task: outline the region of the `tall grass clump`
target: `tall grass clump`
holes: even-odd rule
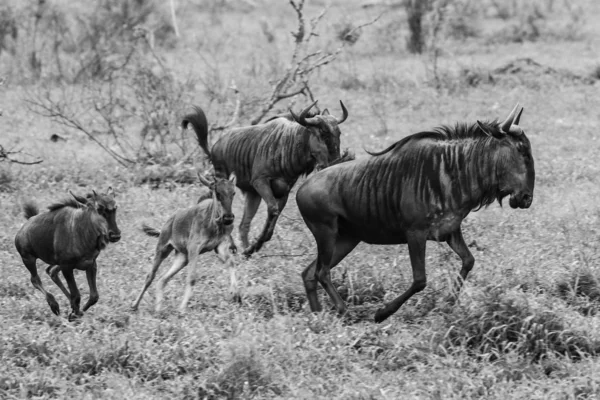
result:
[[[600,309],[600,280],[596,274],[589,268],[581,268],[572,271],[557,283],[556,287],[559,297],[563,298],[570,306],[574,308],[580,313],[586,316],[592,316],[597,314]]]
[[[446,316],[447,330],[441,343],[442,347],[448,350],[463,347],[476,354],[489,359],[497,359],[502,354],[514,352],[537,361],[550,355],[559,354],[575,360],[581,359],[587,355],[596,355],[600,350],[600,342],[592,339],[584,332],[573,330],[558,313],[548,310],[541,310],[530,306],[524,294],[507,292],[502,288],[485,289],[482,299],[471,299],[454,309],[452,313]]]
[[[199,386],[197,394],[199,398],[225,398],[229,399],[246,398],[250,398],[256,396],[281,395],[281,389],[274,382],[269,370],[261,359],[260,353],[250,344],[236,341],[230,343],[227,356],[223,357],[225,362],[219,371],[209,376],[207,380]]]

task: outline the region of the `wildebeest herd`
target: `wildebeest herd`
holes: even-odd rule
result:
[[[342,117],[337,119],[327,111],[312,111],[315,102],[297,114],[293,112],[273,117],[262,124],[232,129],[209,148],[207,119],[200,107],[182,119],[182,128],[193,127],[200,145],[215,168],[210,177],[199,176],[199,180],[208,189],[195,204],[172,215],[160,231],[145,225],[141,229],[148,235],[158,237],[154,261],[138,296],[130,307],[135,311],[164,259],[174,250],[175,258],[171,267],[158,281],[156,293],[156,311],[161,309],[164,285],[189,263],[187,283],[181,306],[183,312],[191,296],[201,253],[214,250],[229,267],[232,290],[236,290],[234,252],[232,200],[237,186],[245,196],[245,208],[239,228],[243,256],[249,257],[271,239],[278,217],[287,203],[290,191],[300,177],[312,173],[298,189],[296,199],[299,210],[316,243],[316,258],[301,273],[311,311],[321,311],[317,293],[318,283],[324,288],[341,316],[347,311],[346,305],[332,283],[330,271],[361,242],[372,244],[408,244],[414,282],[405,292],[376,312],[374,321],[381,322],[397,311],[410,297],[426,287],[425,254],[427,240],[445,241],[462,260],[462,266],[448,301],[455,300],[475,261],[462,235],[461,223],[469,213],[508,196],[511,208],[528,208],[532,204],[535,174],[530,142],[519,124],[523,109],[516,105],[506,119],[444,127],[408,135],[381,152],[369,153],[370,157],[346,160],[340,154],[340,126],[349,116],[346,108],[341,101]],[[121,237],[116,221],[117,205],[111,188],[105,194],[91,193],[83,197],[71,193],[71,197],[51,205],[46,212],[40,214],[34,202],[26,202],[23,207],[27,221],[16,235],[15,245],[30,273],[33,286],[44,294],[52,311],[59,316],[60,310],[57,300],[44,289],[36,267],[37,258],[48,264],[46,272],[71,302],[70,320],[80,317],[80,296],[73,274],[74,269],[85,270],[91,292],[83,312],[99,301],[96,287],[97,257],[109,242],[118,242]],[[250,224],[262,200],[267,204],[267,220],[259,237],[251,244],[248,239]],[[59,272],[65,277],[68,288],[63,285]]]

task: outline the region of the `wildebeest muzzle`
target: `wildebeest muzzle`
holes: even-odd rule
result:
[[[223,217],[223,224],[225,225],[229,225],[233,223],[235,216],[234,218],[234,214],[225,214]]]
[[[531,193],[523,192],[525,193],[511,194],[509,201],[510,207],[514,209],[519,208],[525,209],[530,207],[533,201],[533,197]]]
[[[113,243],[118,242],[121,238],[121,234],[110,231],[108,235],[108,237],[109,241]]]

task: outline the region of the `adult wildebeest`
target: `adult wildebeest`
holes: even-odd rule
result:
[[[154,262],[146,277],[145,282],[137,298],[131,305],[132,310],[137,310],[143,296],[155,277],[157,270],[166,257],[175,249],[176,254],[172,267],[159,279],[156,291],[156,312],[160,311],[162,304],[164,287],[169,280],[190,262],[192,267],[188,271],[186,288],[179,311],[184,312],[195,284],[199,256],[208,251],[215,250],[221,260],[229,266],[232,292],[236,285],[233,258],[230,253],[230,249],[233,245],[231,234],[233,227],[234,215],[231,210],[233,198],[235,194],[235,174],[228,179],[217,178],[212,182],[199,175],[200,182],[209,188],[210,192],[200,197],[197,204],[191,207],[178,211],[168,219],[160,232],[153,228],[143,225],[142,230],[149,236],[159,237]]]
[[[347,307],[331,282],[330,269],[334,267],[362,241],[371,244],[408,244],[414,281],[407,291],[376,312],[375,321],[381,322],[397,311],[402,304],[426,286],[425,253],[427,240],[446,241],[462,260],[462,270],[453,290],[456,297],[475,261],[466,244],[461,233],[461,221],[471,212],[510,195],[509,205],[513,208],[527,208],[532,204],[535,175],[530,143],[519,124],[522,108],[516,115],[518,104],[504,122],[478,122],[472,125],[460,124],[453,128],[444,127],[411,135],[367,159],[357,160],[330,167],[310,177],[297,191],[297,203],[302,216],[315,238],[317,245],[317,258],[303,271],[302,275],[311,311],[321,310],[316,291],[318,281],[328,293],[339,313],[343,314]]]
[[[71,193],[72,197],[49,206],[48,211],[40,214],[36,205],[32,202],[26,202],[23,207],[25,216],[28,220],[15,236],[15,245],[25,265],[31,274],[31,283],[46,296],[46,300],[54,314],[59,315],[60,309],[56,299],[44,289],[37,271],[36,261],[39,258],[50,266],[45,270],[70,301],[72,310],[69,316],[69,321],[84,314],[80,311],[80,295],[73,273],[74,269],[85,270],[90,290],[89,301],[83,306],[83,312],[96,303],[99,297],[96,285],[97,266],[96,259],[109,242],[119,242],[121,233],[116,223],[116,206],[114,191],[110,187],[106,194],[98,194],[94,191],[84,198]],[[58,274],[61,270],[69,288],[65,288]]]
[[[244,249],[243,254],[247,256],[260,249],[265,242],[271,239],[278,217],[285,206],[291,189],[301,175],[308,174],[318,165],[325,167],[340,157],[340,131],[338,125],[346,120],[348,111],[340,100],[343,113],[342,119],[337,119],[326,110],[320,115],[306,117],[316,102],[304,109],[298,116],[290,110],[290,117],[279,116],[259,125],[235,128],[220,138],[209,151],[208,144],[208,133],[206,116],[200,108],[195,107],[195,113],[184,117],[181,125],[185,130],[190,123],[197,136],[199,144],[213,164],[217,176],[225,177],[234,172],[237,178],[237,187],[241,189],[245,196],[245,209],[239,228],[240,236]],[[262,198],[267,204],[268,217],[261,234],[253,244],[249,246],[248,235],[251,222],[257,211]]]

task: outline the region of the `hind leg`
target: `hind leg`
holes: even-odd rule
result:
[[[227,241],[223,241],[216,249],[219,259],[224,263],[225,263],[228,269],[230,278],[230,288],[229,290],[231,295],[234,300],[239,300],[240,296],[239,291],[237,280],[235,272],[235,263],[234,258],[229,248]]]
[[[55,315],[60,315],[60,309],[59,305],[53,295],[47,292],[44,288],[41,280],[37,272],[36,263],[36,258],[32,256],[27,258],[26,256],[22,258],[24,264],[29,271],[31,275],[31,282],[35,288],[42,292],[45,296],[46,300],[50,307],[52,311]]]
[[[251,222],[255,215],[260,205],[262,199],[258,193],[254,192],[245,192],[245,206],[244,211],[241,222],[239,228],[240,238],[242,242],[242,246],[245,250],[248,246],[249,242],[248,238],[250,227]]]
[[[164,287],[169,280],[182,269],[188,264],[188,260],[186,255],[178,252],[175,256],[174,262],[169,270],[161,277],[157,283],[156,292],[156,312],[160,311],[162,307],[163,297],[163,293]]]
[[[265,179],[254,181],[253,185],[260,196],[267,204],[267,220],[260,235],[252,245],[244,249],[243,253],[245,256],[249,256],[260,249],[264,243],[268,241],[272,236],[280,211],[280,204],[281,202],[284,206],[288,196],[287,193],[280,198],[284,198],[283,202],[275,198],[270,185],[269,181]]]
[[[64,293],[68,300],[70,300],[71,295],[62,282],[59,275],[58,274],[62,268],[58,265],[51,265],[46,268],[46,272],[50,277],[52,280],[61,290]]]
[[[339,313],[342,314],[346,312],[346,305],[332,283],[330,271],[354,249],[360,241],[351,237],[340,235],[335,232],[334,226],[315,226],[310,227],[317,242],[317,248],[318,252],[317,259],[310,264],[302,273],[302,277],[307,295],[311,311],[316,312],[321,311],[321,306],[318,300],[317,292],[318,282],[324,288],[330,297]]]
[[[173,248],[169,243],[165,246],[157,247],[157,249],[153,264],[151,269],[146,276],[144,285],[141,290],[137,298],[132,302],[130,307],[132,311],[136,311],[146,291],[153,281],[155,279],[156,273],[161,264],[168,255],[172,252]]]

